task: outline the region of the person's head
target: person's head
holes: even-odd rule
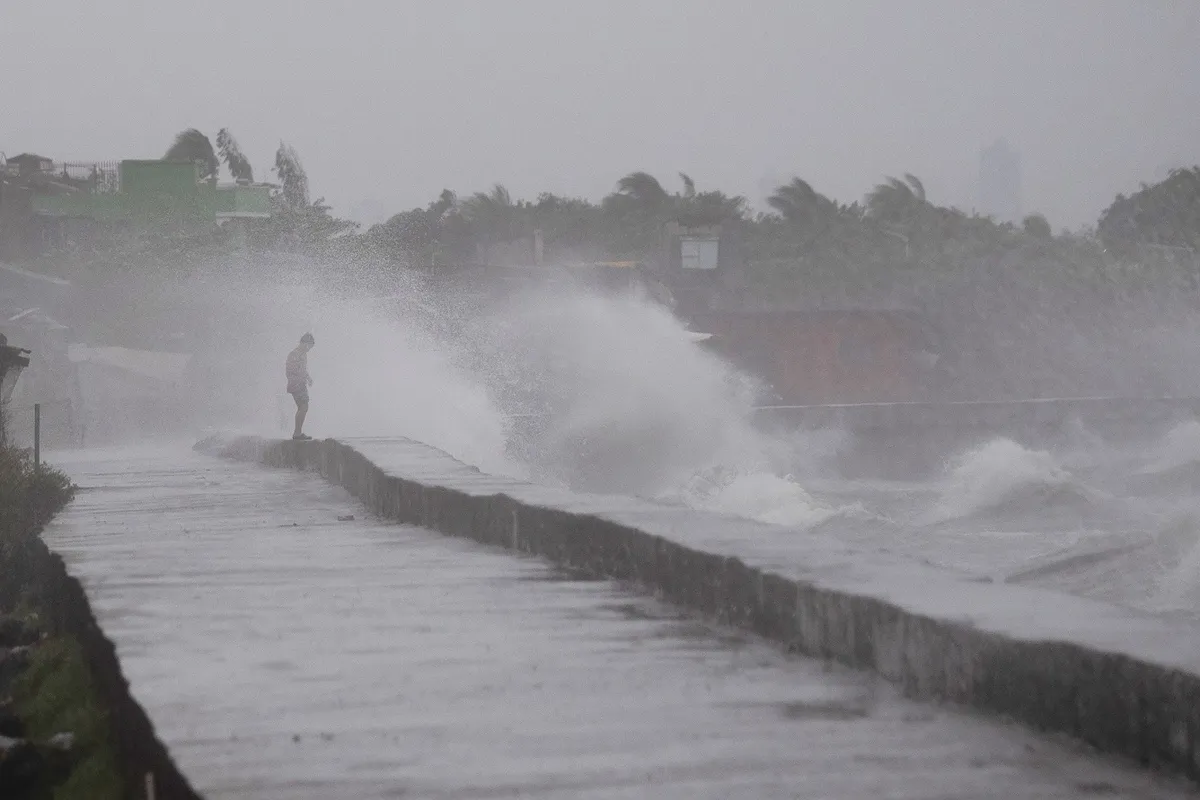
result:
[[[315,344],[315,339],[311,333],[305,333],[301,338],[300,342],[301,346],[305,348],[305,350],[310,350]]]

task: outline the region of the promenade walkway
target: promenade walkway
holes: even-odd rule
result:
[[[756,798],[1142,798],[1158,800],[1195,796],[1189,786],[1091,755],[1077,745],[968,713],[905,701],[873,676],[784,655],[777,647],[702,622],[606,581],[576,581],[538,560],[371,518],[357,500],[312,474],[220,460],[179,449],[63,454],[55,459],[84,489],[47,530],[46,539],[84,584],[103,628],[117,646],[126,676],[185,775],[208,798]]]

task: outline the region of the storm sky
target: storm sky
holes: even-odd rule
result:
[[[979,149],[1003,136],[1023,157],[1023,210],[1045,212],[1056,227],[1091,224],[1116,193],[1162,177],[1170,167],[1200,163],[1200,1],[1080,0],[824,0],[461,0],[453,3],[410,0],[149,2],[126,0],[14,0],[0,5],[4,44],[0,51],[0,151],[33,151],[62,161],[161,157],[177,130],[230,128],[264,180],[280,138],[295,146],[307,167],[314,196],[324,195],[337,211],[370,222],[433,199],[443,187],[467,194],[501,181],[518,197],[545,191],[599,198],[630,170],[650,170],[672,191],[682,170],[706,187],[744,194],[757,206],[773,185],[796,173],[843,203],[858,199],[885,175],[911,172],[923,178],[933,202],[974,207]]]

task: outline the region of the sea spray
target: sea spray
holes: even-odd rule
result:
[[[465,462],[491,473],[522,475],[522,468],[506,455],[507,421],[491,398],[487,384],[460,365],[459,354],[439,331],[439,310],[419,278],[406,273],[403,293],[375,299],[297,278],[279,285],[243,282],[225,297],[231,325],[238,327],[242,341],[233,364],[239,369],[213,391],[225,397],[225,406],[240,410],[243,418],[227,421],[227,425],[254,423],[261,429],[278,429],[281,415],[286,422],[292,411],[283,392],[283,359],[304,332],[312,332],[317,342],[308,359],[314,381],[306,429],[315,436],[353,437],[358,436],[406,437],[432,445]]]
[[[1200,422],[1191,420],[1173,427],[1158,443],[1147,463],[1140,471],[1140,475],[1162,475],[1187,470],[1200,470]]]
[[[752,519],[771,524],[801,529],[812,529],[840,515],[867,513],[859,503],[849,506],[834,506],[814,498],[790,475],[781,476],[762,471],[744,472],[718,470],[715,474],[698,474],[678,489],[660,494],[659,499],[683,504],[696,509]]]
[[[280,431],[292,413],[279,378],[283,357],[303,332],[312,331],[318,343],[310,356],[312,406],[306,427],[316,436],[401,436],[425,442],[483,470],[588,491],[615,492],[660,499],[792,527],[812,527],[843,510],[814,497],[801,486],[805,476],[816,476],[843,441],[836,431],[767,435],[754,425],[754,409],[761,387],[757,382],[699,344],[672,311],[637,291],[601,291],[564,280],[510,291],[506,296],[468,299],[467,294],[433,288],[410,272],[368,298],[359,287],[345,289],[296,276],[278,283],[243,283],[222,298],[228,325],[237,328],[239,379],[224,381],[224,391],[245,414],[239,424]],[[723,481],[706,485],[702,477],[721,473]]]
[[[1161,571],[1157,579],[1156,592],[1150,604],[1157,610],[1200,610],[1200,516],[1193,510],[1181,514],[1162,529],[1157,536],[1156,550]]]
[[[1088,491],[1047,451],[1027,449],[1011,439],[996,438],[966,453],[955,462],[943,484],[939,500],[927,522],[941,522],[1009,508],[1030,507],[1087,495]]]
[[[545,420],[530,448],[533,470],[560,478],[575,488],[652,496],[680,485],[696,473],[717,466],[768,470],[782,450],[755,429],[752,422],[757,387],[753,381],[695,343],[672,313],[635,292],[605,294],[576,287],[542,288],[520,293],[477,322],[472,339],[478,349],[477,360],[505,384],[495,392],[507,399],[506,411],[539,413]]]

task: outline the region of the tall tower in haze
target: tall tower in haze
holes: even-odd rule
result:
[[[1018,222],[1021,218],[1022,212],[1020,156],[1002,137],[992,145],[982,149],[980,154],[978,186],[980,212],[994,217],[1000,222]]]

